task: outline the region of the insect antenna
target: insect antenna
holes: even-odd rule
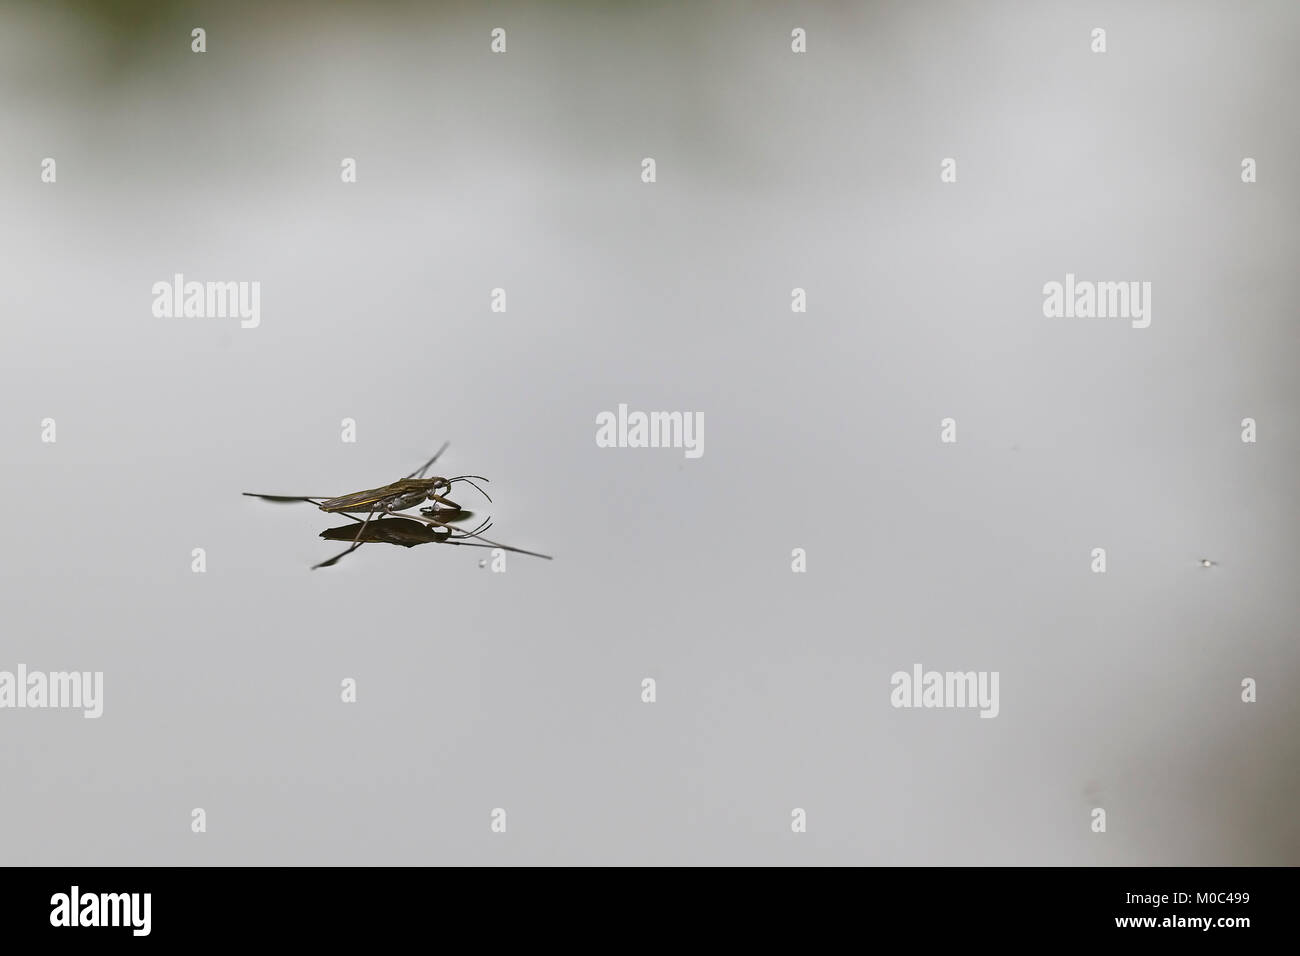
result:
[[[484,490],[469,479],[473,478],[485,482],[489,480],[480,476],[470,476],[460,476],[449,480],[449,484],[461,481],[468,483],[478,491],[491,503],[492,499]]]

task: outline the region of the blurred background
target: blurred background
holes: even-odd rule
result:
[[[1300,863],[1297,616],[1296,127],[1298,5],[1279,2],[1053,3],[74,3],[0,2],[0,427],[7,494],[0,669],[104,671],[104,712],[0,711],[0,861],[17,864],[958,864],[1206,865]],[[339,495],[406,475],[446,440],[442,473],[488,476],[494,540],[555,555],[552,563],[511,555],[506,574],[479,567],[475,548],[366,546],[334,569],[307,570],[339,547],[316,536],[339,519],[241,497],[240,492]],[[890,674],[922,667],[1000,672],[1000,714],[890,708]],[[1152,322],[1044,319],[1041,287],[1065,276],[1152,283]],[[704,454],[596,447],[595,417],[618,407],[704,413]],[[260,281],[262,320],[154,318],[151,286],[178,273],[199,281]],[[958,443],[939,443],[942,418],[957,419]],[[1107,574],[1090,573],[1092,548],[1107,548]],[[958,160],[958,183],[939,183],[944,157]],[[1244,156],[1258,160],[1259,182],[1239,181]],[[1242,418],[1258,420],[1258,443],[1240,442]],[[1107,833],[1090,832],[1092,807],[1107,809]],[[791,549],[807,550],[807,574],[791,574]],[[1244,677],[1258,680],[1258,703],[1240,702]],[[495,807],[508,810],[506,835],[488,829]],[[1106,28],[1108,52],[1090,52],[1092,28]],[[794,287],[807,289],[808,313],[790,312]],[[807,30],[807,54],[790,52],[793,28]],[[808,833],[790,832],[794,807],[807,810]],[[657,183],[641,182],[642,158],[657,160]],[[640,702],[644,677],[657,680],[657,703]],[[40,442],[42,419],[57,421],[57,443]],[[357,703],[339,701],[344,678],[357,680]],[[57,160],[57,183],[41,183],[43,158]]]

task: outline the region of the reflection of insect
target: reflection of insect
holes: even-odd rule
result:
[[[421,467],[406,477],[385,486],[335,497],[323,496],[290,496],[247,493],[242,494],[274,502],[309,502],[329,513],[339,513],[349,517],[355,514],[365,514],[365,519],[353,518],[360,524],[350,538],[354,550],[367,540],[365,535],[372,522],[428,501],[436,502],[434,506],[421,509],[419,516],[409,515],[403,516],[406,520],[442,529],[441,537],[427,539],[446,541],[454,537],[479,537],[491,524],[490,519],[470,532],[451,528],[452,522],[465,520],[471,514],[445,496],[455,482],[464,482],[475,488],[490,502],[491,498],[472,479],[487,482],[480,476],[469,475],[452,478],[423,476],[447,447],[446,443]],[[313,567],[320,567],[335,563],[343,554],[323,564]],[[349,525],[343,530],[352,531]]]
[[[503,545],[480,538],[481,543],[458,540],[468,535],[453,535],[450,529],[440,530],[408,517],[391,515],[377,518],[361,531],[359,541],[353,525],[344,525],[328,529],[320,533],[320,537],[329,540],[353,541],[352,547],[315,567],[331,566],[365,543],[387,543],[409,548],[422,544],[433,543],[485,548],[494,548],[551,560],[550,556]],[[465,520],[471,513],[462,511],[457,516],[443,515],[446,520]],[[361,520],[353,518],[354,522]]]

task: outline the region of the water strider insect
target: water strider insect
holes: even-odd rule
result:
[[[361,546],[372,521],[395,517],[398,512],[429,501],[435,502],[434,506],[421,509],[419,516],[403,515],[405,520],[443,529],[441,540],[445,542],[455,537],[475,537],[487,542],[480,534],[492,525],[490,519],[470,532],[452,528],[452,522],[465,520],[469,513],[445,496],[455,482],[464,482],[475,488],[490,502],[491,498],[472,479],[487,482],[485,477],[470,475],[447,478],[438,476],[426,478],[424,474],[447,448],[449,443],[444,442],[443,446],[421,467],[404,478],[384,486],[335,497],[323,496],[292,496],[249,493],[243,495],[280,503],[309,502],[328,513],[339,513],[351,518],[360,525],[352,536],[353,547],[330,561],[317,565],[313,569],[333,564],[345,554]],[[364,513],[364,520],[352,516]],[[344,530],[351,531],[351,526],[344,526]],[[488,542],[493,547],[503,546]]]
[[[421,467],[404,478],[384,486],[339,496],[292,496],[246,493],[242,494],[275,502],[311,502],[324,511],[332,513],[391,513],[419,505],[428,500],[436,501],[455,511],[460,507],[443,496],[454,482],[465,481],[472,485],[491,502],[491,498],[469,479],[488,480],[479,476],[463,476],[453,479],[437,476],[428,478],[422,477],[447,447],[447,442]]]

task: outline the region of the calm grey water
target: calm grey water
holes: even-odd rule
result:
[[[0,669],[103,671],[104,713],[0,709],[0,847],[17,864],[1293,864],[1300,861],[1297,803],[1297,339],[1296,4],[903,4],[517,5],[206,6],[91,16],[84,5],[0,4],[0,429],[7,485]],[[412,470],[446,439],[445,472],[489,476],[495,540],[556,555],[481,569],[476,549],[366,547],[332,570],[306,570],[338,547],[315,536],[340,520],[239,496],[243,491],[335,495],[388,482]],[[1152,283],[1152,323],[1043,317],[1043,285],[1066,277]],[[1000,713],[890,707],[891,674],[924,669],[999,672]],[[705,451],[596,447],[596,415],[618,407],[703,413]],[[179,273],[196,280],[260,282],[260,320],[154,317],[151,287]],[[790,52],[792,28],[807,29],[808,53]],[[190,52],[192,27],[207,29],[207,53]],[[957,183],[939,182],[944,157],[958,160]],[[1107,29],[1108,52],[1089,51],[1094,26]],[[1258,160],[1258,183],[1240,182],[1246,156]],[[57,183],[41,183],[42,158],[57,160]],[[508,31],[504,56],[488,49],[496,26]],[[340,182],[343,158],[357,160],[357,183]],[[508,811],[507,833],[490,831],[492,809]],[[1258,442],[1239,440],[1244,417],[1257,420]],[[1094,807],[1107,810],[1107,833],[1090,832]],[[791,313],[793,288],[806,289],[808,312]]]

